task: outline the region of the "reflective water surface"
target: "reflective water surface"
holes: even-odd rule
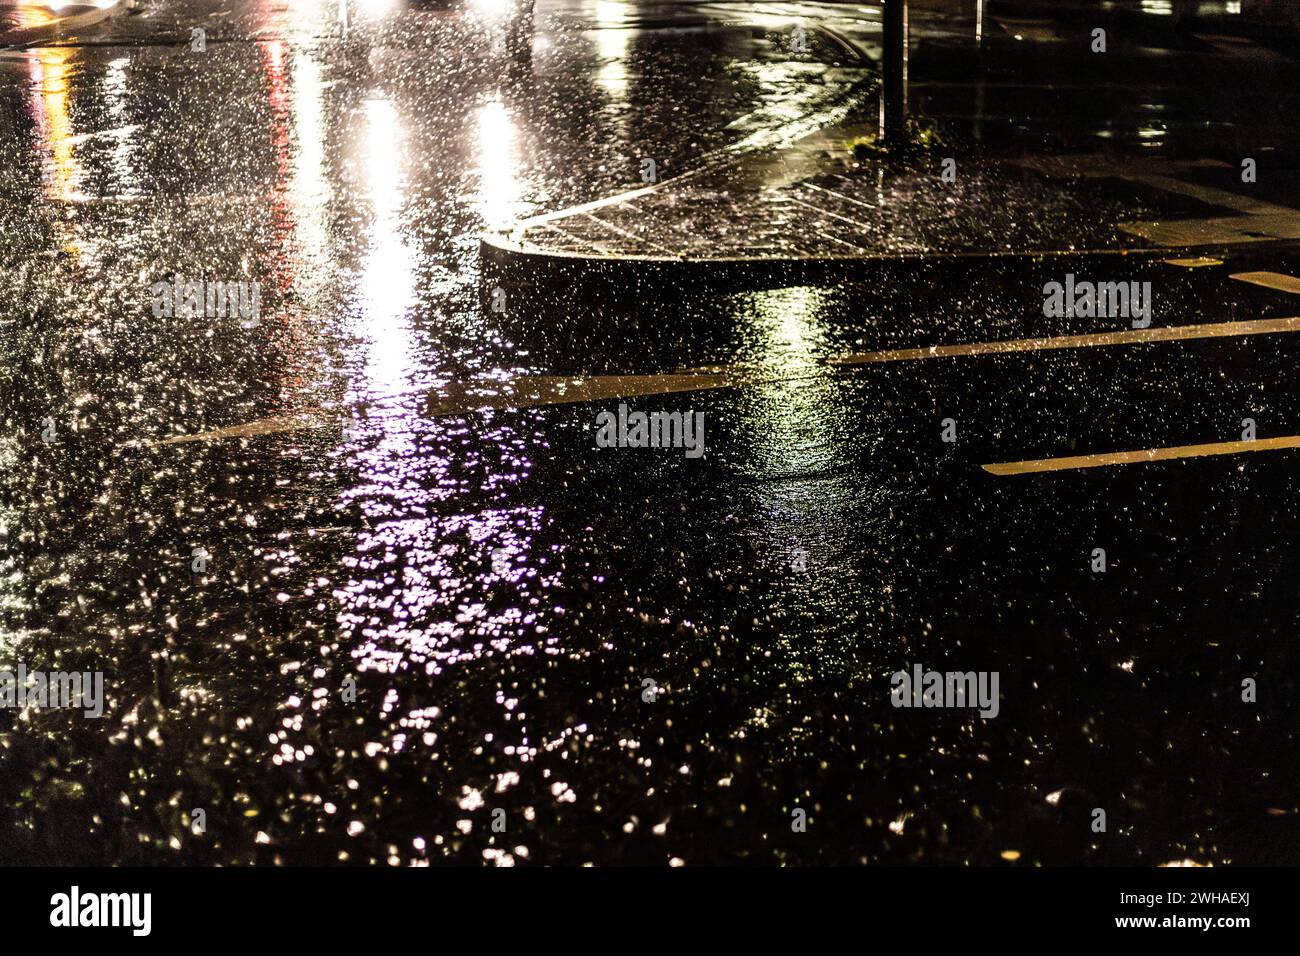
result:
[[[1018,457],[1209,440],[1249,413],[1280,435],[1297,421],[1293,346],[1282,336],[1181,347],[1168,353],[1054,354],[840,371],[824,360],[858,349],[1001,336],[1042,286],[1035,272],[976,274],[946,287],[928,270],[739,289],[681,285],[580,292],[481,276],[482,231],[639,185],[647,156],[668,176],[762,132],[841,106],[871,86],[867,69],[824,40],[795,56],[761,17],[597,0],[539,6],[531,64],[507,55],[503,9],[487,0],[459,8],[369,0],[349,8],[308,2],[239,4],[209,28],[206,53],[189,50],[190,8],[169,3],[111,26],[106,42],[5,53],[0,65],[0,663],[105,672],[109,702],[100,721],[62,710],[0,711],[0,858],[7,862],[168,863],[1041,863],[1295,860],[1300,851],[1295,782],[1296,479],[1293,456],[1005,481],[977,466]],[[647,375],[715,364],[755,371],[746,387],[629,399],[635,408],[705,412],[707,455],[593,447],[593,420],[616,400],[449,412],[437,399],[533,376]],[[889,674],[912,665],[1001,672],[1001,715],[891,708]],[[260,319],[156,317],[151,287],[178,279],[258,282]],[[1195,308],[1201,291],[1170,279],[1169,313]],[[941,445],[937,422],[951,414],[969,441]],[[1086,556],[1102,542],[1113,560],[1106,576],[1089,573]],[[1261,705],[1240,703],[1241,678],[1259,680]],[[1089,830],[1093,808],[1108,807],[1109,833]],[[223,439],[166,441],[238,426]]]

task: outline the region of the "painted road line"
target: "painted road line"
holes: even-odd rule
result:
[[[792,382],[815,375],[819,367],[838,367],[935,358],[1000,354],[1300,331],[1300,317],[1129,330],[1114,332],[880,351],[832,357],[822,366],[811,364],[780,370],[738,366],[712,366],[663,374],[586,376],[526,376],[498,382],[451,383],[428,392],[422,415],[431,418],[475,412],[579,403],[615,398],[627,399],[685,392]],[[157,444],[170,445],[230,438],[247,438],[300,428],[319,427],[340,420],[346,413],[321,411],[271,418],[204,432],[161,439]],[[389,396],[389,400],[417,395],[407,392],[406,396]]]
[[[267,418],[239,425],[192,434],[174,436],[156,441],[157,445],[174,445],[225,438],[236,438],[257,437],[262,435],[325,424],[332,419],[322,411],[317,412]]]
[[[1192,257],[1190,258],[1173,258],[1162,260],[1167,264],[1187,268],[1202,268],[1223,265],[1225,260],[1211,257]]]
[[[438,417],[476,411],[498,410],[578,403],[615,398],[630,398],[714,389],[759,383],[764,376],[738,367],[724,367],[707,371],[646,375],[621,375],[581,377],[531,376],[498,383],[478,383],[466,386],[452,384],[430,393],[424,412],[427,417]]]
[[[555,376],[531,376],[499,382],[478,382],[466,385],[452,383],[425,393],[416,392],[385,396],[384,403],[427,395],[420,413],[427,419],[467,413],[572,404],[615,398],[632,398],[773,382],[793,381],[805,376],[785,374],[778,376],[756,369],[716,366],[670,374],[569,377]],[[303,428],[323,427],[350,417],[342,410],[333,412],[322,410],[269,418],[188,435],[174,436],[157,441],[158,446],[236,438],[248,438]]]
[[[995,475],[1001,476],[1061,471],[1199,457],[1216,456],[1284,449],[1300,448],[1300,436],[1287,436],[1276,438],[1180,446],[1111,453],[1009,462],[983,465],[983,469]]]
[[[1236,280],[1291,294],[1300,294],[1300,278],[1284,274],[1266,271],[1231,273],[1230,278]]]
[[[833,365],[849,365],[950,357],[1026,352],[1224,337],[1230,337],[1300,331],[1300,316],[1280,319],[1201,324],[1128,330],[1063,336],[878,351],[840,356],[828,360]]]

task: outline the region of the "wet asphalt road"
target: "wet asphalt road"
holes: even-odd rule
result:
[[[636,185],[646,154],[670,174],[763,128],[843,102],[861,79],[787,58],[764,27],[682,8],[631,15],[618,3],[540,4],[532,68],[509,64],[485,10],[354,11],[344,40],[334,7],[233,4],[194,54],[186,4],[155,5],[86,44],[8,53],[0,63],[0,328],[0,632],[5,663],[106,673],[106,717],[0,710],[0,859],[10,863],[1034,863],[1293,862],[1300,858],[1296,761],[1296,452],[1280,451],[1004,478],[981,469],[990,462],[1234,440],[1250,417],[1263,437],[1300,434],[1291,334],[835,369],[826,358],[869,349],[1121,329],[1127,322],[1036,319],[1052,264],[852,274],[827,282],[577,288],[509,282],[500,312],[479,269],[483,228]],[[617,400],[435,415],[432,397],[514,376],[648,374],[715,364],[761,371],[751,386],[628,400],[634,408],[704,412],[706,452],[593,448],[595,416]],[[1111,269],[1104,278],[1154,281],[1157,326],[1294,315],[1294,297],[1158,262]],[[889,674],[912,667],[1000,672],[1000,714],[892,708]],[[261,322],[154,318],[150,285],[172,276],[258,281]],[[267,422],[244,437],[164,445],[165,438]],[[1295,258],[1278,249],[1247,265],[1295,274]],[[1242,679],[1258,680],[1258,703],[1241,702]],[[940,441],[942,419],[955,419],[958,441]],[[1107,549],[1108,571],[1091,571],[1095,547]],[[276,425],[304,412],[310,428]]]

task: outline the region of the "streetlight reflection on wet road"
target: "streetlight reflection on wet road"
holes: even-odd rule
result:
[[[874,137],[880,6],[544,1],[535,12],[508,2],[276,2],[156,0],[87,41],[49,42],[0,57],[0,344],[0,640],[10,655],[105,673],[105,718],[88,724],[58,708],[0,717],[0,862],[428,865],[432,863],[1212,863],[1286,855],[1299,747],[1286,698],[1295,618],[1294,315],[1296,214],[1281,165],[1291,133],[1269,106],[1228,117],[1233,85],[1286,90],[1295,71],[1265,32],[1232,44],[1213,32],[1161,34],[1171,11],[1125,6],[1147,32],[1108,63],[1137,77],[1056,67],[1076,38],[1066,17],[1020,29],[988,4],[928,4],[913,17],[916,142],[891,156]],[[996,720],[960,708],[896,709],[889,675],[915,666],[1000,675]],[[1098,282],[1152,282],[1158,306],[1149,329],[1117,316],[1045,314],[1043,283],[1068,271]],[[157,283],[259,290],[257,323],[206,309],[165,316],[149,300]],[[654,428],[603,442],[597,425],[632,413]],[[1238,707],[1241,679],[1260,679],[1270,710]],[[700,421],[705,453],[687,455],[682,423]],[[1168,238],[1210,234],[1215,248],[1165,249]],[[1100,806],[1118,823],[1103,840],[1085,818]],[[1243,190],[1240,150],[1269,175]]]

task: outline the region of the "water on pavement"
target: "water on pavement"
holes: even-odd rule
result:
[[[1293,451],[1000,478],[980,468],[991,462],[1235,440],[1250,417],[1265,437],[1298,431],[1290,335],[844,367],[827,360],[863,350],[1127,328],[1128,322],[1047,322],[1040,292],[1054,265],[864,273],[839,282],[574,288],[482,281],[478,243],[482,230],[639,184],[645,157],[669,175],[753,135],[842,104],[862,79],[829,41],[793,57],[767,24],[685,8],[640,10],[601,0],[539,6],[531,67],[503,55],[499,9],[353,7],[344,36],[336,5],[238,4],[214,22],[173,3],[111,25],[98,41],[9,53],[0,64],[0,326],[0,662],[105,673],[105,717],[52,709],[0,712],[0,855],[6,862],[201,863],[1219,862],[1297,858],[1294,652],[1297,506]],[[1157,326],[1287,316],[1286,295],[1155,260],[1105,274],[1158,282]],[[476,410],[493,387],[546,376],[551,396],[594,376],[658,374],[715,365],[746,370],[741,386]],[[999,672],[1000,713],[891,707],[890,674],[913,667]],[[596,416],[623,401],[634,409],[703,412],[705,451],[595,447]],[[179,280],[257,282],[255,319],[155,316],[155,284]],[[190,27],[208,22],[206,52],[190,49]],[[1258,680],[1259,704],[1241,702],[1242,679]]]

